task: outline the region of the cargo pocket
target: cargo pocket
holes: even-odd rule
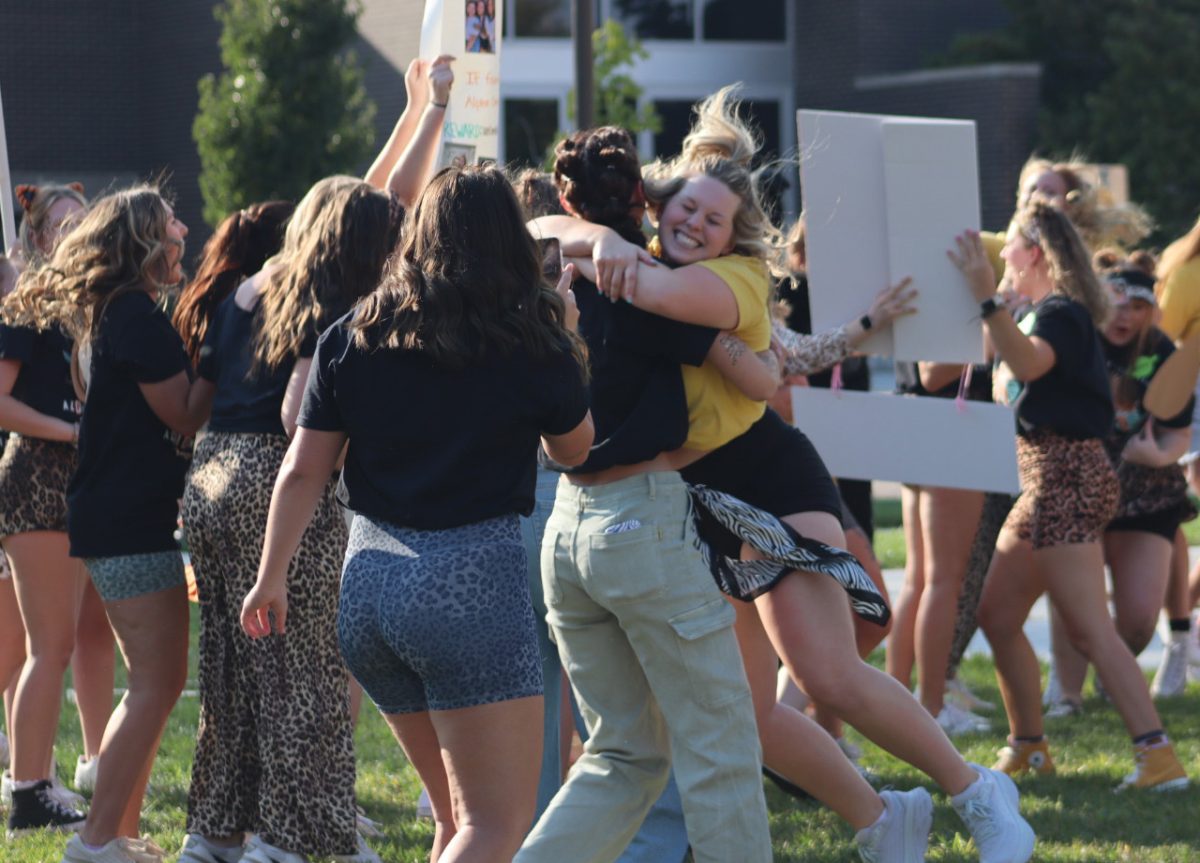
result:
[[[736,616],[734,610],[724,599],[718,598],[676,615],[668,620],[677,638],[679,651],[691,685],[693,699],[704,707],[714,708],[748,696],[748,687],[741,658],[732,629]]]

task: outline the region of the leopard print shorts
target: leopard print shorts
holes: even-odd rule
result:
[[[288,578],[287,633],[251,641],[240,628],[240,604],[255,582],[273,485],[289,443],[282,435],[208,432],[198,441],[183,501],[183,518],[198,589],[201,614],[199,665],[201,713],[188,802],[187,832],[215,836],[255,831],[269,844],[309,857],[356,852],[355,768],[347,673],[337,649],[336,622],[340,570],[348,533],[329,484],[294,559]]]
[[[1004,530],[1014,533],[1022,540],[1030,540],[1035,550],[1062,545],[1094,542],[1100,539],[1107,524],[1116,514],[1119,496],[1119,481],[1099,439],[1073,440],[1052,432],[1042,430],[1017,437],[1017,456],[1022,492],[1004,523]]]
[[[0,461],[0,537],[35,531],[67,531],[66,489],[77,462],[76,450],[69,444],[22,436],[14,434],[10,437]]]

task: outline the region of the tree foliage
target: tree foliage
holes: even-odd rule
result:
[[[1043,68],[1038,150],[1057,157],[1079,152],[1094,161],[1123,163],[1129,170],[1132,195],[1159,221],[1158,241],[1179,235],[1190,227],[1200,209],[1200,162],[1191,150],[1200,132],[1200,0],[1005,0],[1012,16],[1007,30],[960,37],[938,65],[1021,60],[1040,62]]]
[[[630,71],[637,61],[648,58],[649,54],[636,37],[628,35],[620,23],[609,18],[592,34],[594,67],[595,109],[594,126],[609,125],[623,127],[635,135],[642,131],[659,132],[662,126],[661,119],[653,105],[648,103],[638,107],[638,100],[645,89],[632,78]],[[577,117],[576,92],[572,87],[567,96],[567,116],[574,123]],[[561,130],[547,149],[546,169],[553,169],[555,144],[566,135]]]
[[[332,173],[345,172],[368,155],[372,141],[374,106],[366,94],[361,68],[346,47],[355,37],[360,0],[228,0],[213,11],[223,27],[220,43],[223,72],[199,80],[200,107],[193,126],[202,166],[200,181],[205,219],[214,226],[230,212],[258,200],[300,198],[315,181]]]

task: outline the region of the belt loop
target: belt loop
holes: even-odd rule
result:
[[[647,474],[648,485],[649,489],[649,499],[654,500],[656,496],[656,482],[653,474]]]

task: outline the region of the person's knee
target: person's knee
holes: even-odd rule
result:
[[[814,663],[815,667],[804,669],[804,674],[801,680],[802,687],[812,700],[842,716],[853,711],[860,702],[860,692],[859,681],[862,662],[856,655],[852,657],[842,657],[830,662]]]
[[[1151,641],[1155,633],[1155,621],[1149,617],[1144,615],[1136,618],[1127,618],[1117,617],[1117,633],[1135,655],[1141,652]]]
[[[63,674],[69,664],[75,648],[75,639],[73,631],[54,634],[42,633],[30,637],[27,642],[28,650],[27,661],[32,662],[37,673]]]

